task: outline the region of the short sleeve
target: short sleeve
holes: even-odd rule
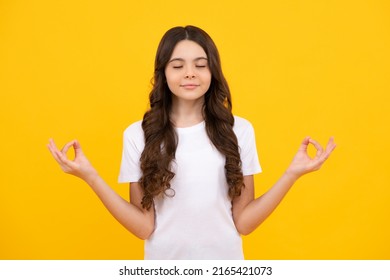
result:
[[[140,167],[140,159],[142,152],[144,148],[144,136],[141,124],[143,122],[139,121],[129,126],[123,133],[123,144],[122,157],[119,176],[117,181],[120,183],[133,182],[137,182],[140,180],[142,173]]]
[[[254,130],[252,124],[248,121],[242,118],[235,116],[235,120],[234,131],[237,137],[240,151],[240,155],[242,163],[242,171],[244,176],[256,174],[261,172],[262,170],[259,162],[257,150]]]

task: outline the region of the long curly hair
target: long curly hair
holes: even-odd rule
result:
[[[206,130],[209,138],[218,151],[226,157],[225,169],[229,198],[233,198],[240,195],[244,184],[237,138],[233,130],[234,120],[230,91],[226,80],[222,72],[220,59],[218,51],[211,37],[203,30],[194,26],[187,26],[183,27],[174,27],[166,32],[160,42],[156,53],[153,86],[149,96],[150,108],[144,115],[142,126],[144,132],[145,146],[140,159],[142,174],[140,181],[144,194],[142,201],[142,207],[149,210],[152,205],[155,196],[172,194],[170,181],[175,175],[171,168],[172,162],[175,158],[175,154],[178,142],[178,138],[170,118],[170,113],[172,105],[172,94],[169,89],[166,81],[165,70],[177,43],[183,40],[190,40],[195,42],[203,48],[208,58],[208,65],[212,76],[210,86],[204,97],[203,114]]]

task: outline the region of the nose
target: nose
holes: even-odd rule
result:
[[[193,74],[186,74],[185,77],[186,78],[188,79],[195,78],[195,75]]]
[[[186,72],[185,77],[186,79],[190,79],[195,78],[194,70],[190,67],[188,67]]]

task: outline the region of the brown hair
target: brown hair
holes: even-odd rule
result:
[[[166,82],[165,68],[177,43],[183,40],[190,40],[195,42],[203,48],[207,56],[209,67],[212,77],[210,86],[204,97],[205,99],[203,111],[206,129],[208,136],[216,148],[226,157],[225,170],[228,187],[228,193],[231,199],[241,194],[241,190],[244,185],[237,139],[233,129],[234,121],[230,91],[227,82],[223,75],[218,51],[210,36],[202,29],[192,26],[175,27],[167,31],[161,40],[156,53],[153,86],[149,96],[150,108],[144,115],[142,126],[145,138],[145,147],[140,158],[142,174],[140,181],[144,194],[142,201],[143,208],[150,209],[154,197],[165,193],[171,187],[170,182],[175,175],[171,169],[171,164],[174,159],[178,141],[174,127],[169,117],[173,98]]]

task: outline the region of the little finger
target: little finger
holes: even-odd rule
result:
[[[336,144],[334,143],[334,139],[332,136],[329,141],[325,150],[325,152],[323,156],[324,158],[325,161],[330,155],[336,147]]]
[[[47,146],[51,154],[55,160],[56,160],[59,164],[61,160],[60,159],[57,153],[58,152],[59,152],[57,148],[53,142],[51,141]]]

